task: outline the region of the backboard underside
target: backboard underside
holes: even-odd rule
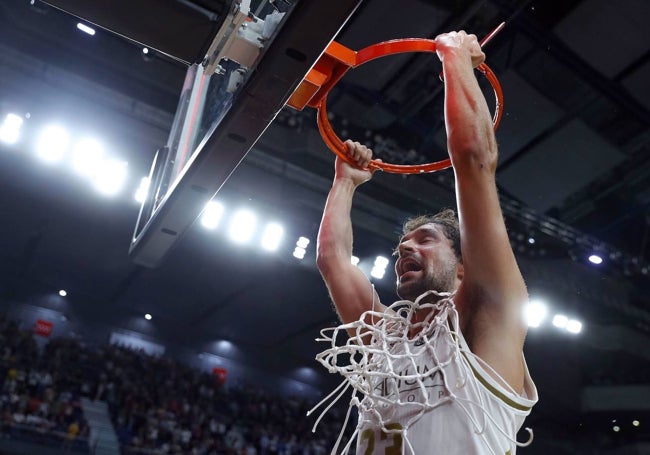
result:
[[[149,267],[156,267],[201,213],[279,112],[323,51],[359,5],[362,0],[340,0],[334,9],[331,3],[320,0],[299,0],[283,15],[273,14],[259,22],[252,13],[232,12],[215,39],[220,43],[212,46],[203,63],[190,65],[167,147],[159,149],[151,172],[148,198],[143,204],[130,249],[130,255],[137,264]],[[267,39],[269,21],[277,21],[278,25]],[[255,26],[260,34],[254,35]]]

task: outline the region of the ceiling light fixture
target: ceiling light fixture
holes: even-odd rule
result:
[[[539,300],[535,300],[528,303],[524,308],[524,313],[526,321],[529,327],[535,328],[540,326],[545,319],[548,311],[546,304]]]
[[[93,28],[85,24],[81,23],[77,23],[77,28],[81,31],[89,35],[94,36],[96,32],[95,31]]]
[[[250,240],[255,230],[256,221],[256,217],[250,210],[243,209],[235,213],[230,225],[229,233],[230,239],[237,243],[244,244]]]
[[[0,141],[9,144],[13,144],[17,142],[20,136],[20,131],[22,127],[23,122],[23,118],[15,114],[9,113],[5,118],[3,122],[0,126]]]
[[[147,197],[150,184],[150,178],[147,176],[142,177],[139,185],[134,196],[134,199],[141,204],[145,201]]]
[[[101,143],[94,139],[90,138],[83,138],[76,143],[73,149],[72,162],[73,169],[80,175],[89,177],[94,175],[98,170],[102,164],[104,152],[104,149]]]
[[[276,251],[279,247],[281,243],[284,232],[283,228],[280,224],[276,223],[269,223],[265,228],[262,238],[261,243],[262,248],[268,251]]]
[[[389,260],[382,256],[377,256],[375,260],[374,265],[370,273],[373,278],[382,279],[385,274],[387,264],[388,266]]]
[[[588,258],[589,261],[593,264],[598,265],[602,264],[603,260],[602,257],[596,254],[591,254]]]
[[[36,148],[37,155],[44,161],[48,163],[53,163],[61,161],[65,155],[69,142],[69,133],[60,126],[53,125],[45,127],[39,137]]]
[[[121,189],[126,179],[128,162],[115,160],[104,160],[94,177],[94,187],[101,193],[110,196],[117,194]]]
[[[205,228],[210,229],[215,229],[219,224],[223,215],[224,211],[224,205],[217,201],[209,201],[206,206],[201,216],[201,223]]]

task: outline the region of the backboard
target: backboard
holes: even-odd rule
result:
[[[47,0],[50,4],[139,43],[151,47],[189,66],[176,113],[166,146],[158,150],[151,168],[148,195],[141,208],[129,252],[136,264],[152,267],[158,266],[219,190],[278,113],[313,65],[362,0],[338,0],[335,7],[330,2],[319,0],[153,0],[119,1],[110,8],[101,8],[108,0],[89,2],[77,0]],[[153,18],[142,23],[135,21],[137,17]],[[123,14],[130,9],[133,13],[131,20]],[[109,13],[122,8],[122,14]]]

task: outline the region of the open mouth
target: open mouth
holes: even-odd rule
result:
[[[409,272],[416,272],[422,270],[422,267],[417,261],[409,259],[406,259],[401,263],[399,268],[400,276],[402,276],[408,273]]]

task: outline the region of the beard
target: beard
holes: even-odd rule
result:
[[[397,286],[397,295],[402,299],[412,301],[424,293],[431,290],[439,292],[451,292],[455,291],[456,285],[456,268],[452,265],[445,265],[444,268],[436,271],[428,270],[421,271],[421,276],[417,277],[412,277],[403,282],[398,279]]]

